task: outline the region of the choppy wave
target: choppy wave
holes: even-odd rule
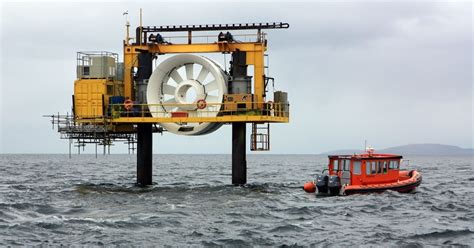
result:
[[[472,157],[409,157],[413,167],[423,172],[424,182],[414,194],[401,194],[396,192],[338,197],[318,197],[301,191],[301,185],[321,170],[326,161],[326,157],[310,156],[248,156],[248,185],[235,187],[230,185],[230,155],[189,155],[183,156],[163,155],[155,157],[154,184],[144,188],[135,186],[135,157],[126,155],[116,155],[96,158],[85,155],[71,159],[60,155],[1,155],[0,194],[0,246],[32,245],[127,246],[157,245],[198,246],[234,246],[238,247],[261,246],[299,247],[316,246],[469,246],[474,244],[474,186]]]

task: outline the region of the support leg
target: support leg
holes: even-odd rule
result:
[[[232,184],[237,185],[241,185],[246,184],[247,180],[247,173],[246,150],[246,123],[233,123],[232,126]]]
[[[137,127],[137,184],[141,186],[152,185],[152,157],[153,153],[152,146],[152,124],[138,124]]]

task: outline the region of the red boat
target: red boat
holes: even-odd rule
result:
[[[422,175],[415,170],[400,170],[400,165],[402,156],[391,154],[375,154],[372,150],[368,150],[367,153],[350,155],[333,155],[329,156],[329,160],[328,169],[325,169],[321,174],[317,176],[316,181],[305,183],[304,190],[308,192],[316,192],[320,195],[328,195],[332,196],[339,195],[347,195],[361,193],[382,192],[388,190],[397,191],[403,193],[411,192],[422,183]]]

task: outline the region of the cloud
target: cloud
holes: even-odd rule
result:
[[[228,23],[280,21],[289,22],[291,26],[289,30],[269,30],[270,74],[276,78],[276,87],[288,91],[291,104],[291,124],[272,124],[272,148],[274,153],[311,153],[342,148],[359,147],[367,138],[376,148],[408,143],[445,143],[467,147],[472,145],[472,3],[381,2],[347,3],[270,2],[252,3],[248,2],[167,4],[150,2],[142,2],[145,25]],[[0,152],[65,152],[67,142],[58,141],[48,122],[40,115],[69,111],[75,76],[75,51],[104,50],[121,53],[124,25],[123,11],[129,10],[132,28],[138,23],[138,10],[128,2],[87,4],[81,3],[8,3],[2,3],[1,22],[1,141]],[[159,153],[230,153],[230,127],[225,127],[214,134],[198,138],[180,137],[169,134],[155,137],[155,151]],[[41,140],[41,146],[26,146],[32,140]],[[113,151],[126,152],[126,146],[113,147]],[[214,55],[215,59],[223,63],[223,55]]]

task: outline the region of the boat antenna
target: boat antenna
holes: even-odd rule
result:
[[[370,157],[374,152],[374,148],[372,146],[368,146],[367,144],[367,140],[365,140],[365,151]]]

